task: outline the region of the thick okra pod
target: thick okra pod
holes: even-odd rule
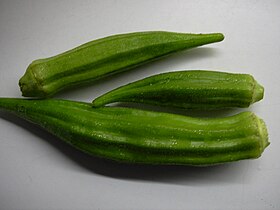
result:
[[[262,99],[264,93],[264,89],[251,75],[245,74],[236,74],[223,72],[211,71],[194,70],[192,71],[182,71],[165,73],[153,76],[134,82],[111,91],[97,98],[93,101],[93,105],[97,107],[114,102],[133,102],[175,107],[193,109],[214,109],[232,107],[247,107],[251,104]]]
[[[260,157],[265,148],[269,145],[267,131],[264,122],[251,112],[245,112],[230,117],[211,119],[194,118],[172,114],[146,111],[128,108],[112,107],[92,108],[92,104],[54,99],[38,100],[30,100],[2,98],[0,101],[0,107],[13,113],[23,118],[39,125],[73,146],[89,154],[113,160],[134,163],[156,164],[209,165],[227,162]]]
[[[28,67],[24,76],[20,79],[19,83],[23,96],[34,97],[46,97],[54,94],[57,92],[70,87],[86,84],[101,78],[123,71],[131,69],[136,66],[143,64],[164,56],[187,49],[197,47],[203,45],[221,41],[225,38],[221,33],[205,34],[191,34],[168,32],[163,32],[157,31],[155,32],[140,32],[116,35],[92,41],[64,53],[52,57],[33,61]]]

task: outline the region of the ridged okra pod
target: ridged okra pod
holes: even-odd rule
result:
[[[221,41],[225,38],[221,33],[203,34],[192,34],[157,31],[151,32],[138,32],[111,36],[89,42],[78,47],[58,55],[52,57],[33,61],[28,67],[24,75],[20,80],[19,83],[23,96],[34,97],[48,97],[64,89],[71,87],[87,84],[104,77],[121,72],[170,54],[180,51],[196,47],[203,45]]]
[[[191,70],[193,71],[183,71],[164,73],[145,78],[141,80],[123,86],[113,90],[97,98],[93,101],[93,105],[97,107],[116,102],[133,102],[157,105],[183,108],[194,109],[213,109],[233,107],[247,107],[251,104],[262,99],[264,94],[264,89],[250,74],[240,74],[215,71]]]
[[[92,108],[91,103],[85,103],[54,99],[41,100],[0,98],[0,107],[13,113],[40,126],[75,147],[89,154],[113,160],[131,163],[162,164],[200,165],[198,166],[217,164],[245,159],[258,158],[269,144],[267,131],[264,122],[251,112],[244,112],[231,117],[206,119],[189,117],[173,114],[139,110],[130,108],[112,107]]]

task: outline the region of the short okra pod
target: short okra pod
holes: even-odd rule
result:
[[[253,103],[262,99],[264,94],[264,89],[250,74],[239,74],[214,71],[193,70],[191,71],[181,71],[164,73],[145,78],[141,80],[120,87],[102,95],[93,101],[93,106],[97,107],[116,102],[134,102],[156,105],[192,109],[215,109],[233,107],[248,107]]]
[[[52,57],[33,61],[28,67],[24,75],[20,80],[19,83],[23,96],[32,97],[48,97],[64,89],[91,83],[101,78],[124,71],[131,69],[135,67],[151,61],[176,52],[216,42],[222,41],[224,38],[223,34],[218,33],[206,34],[192,34],[156,31],[150,32],[140,32],[116,35],[107,37],[89,42],[78,47],[58,55]]]

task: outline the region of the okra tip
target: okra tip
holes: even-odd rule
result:
[[[225,37],[224,34],[220,33],[214,33],[213,36],[214,34],[218,42],[219,41],[223,41]]]
[[[103,97],[101,96],[97,98],[92,101],[92,106],[95,107],[100,107],[104,105],[105,104],[107,103],[105,102],[103,102],[105,101],[100,99],[100,100],[98,99]]]

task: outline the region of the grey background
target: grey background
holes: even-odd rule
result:
[[[232,72],[251,73],[265,88],[265,99],[248,108],[265,120],[268,126],[271,144],[260,159],[243,161],[214,167],[200,168],[176,166],[135,166],[118,164],[88,156],[69,147],[53,136],[33,125],[6,113],[0,111],[0,209],[210,209],[280,209],[280,166],[279,162],[280,154],[279,131],[280,113],[279,74],[280,58],[280,2],[276,0],[264,1],[185,1],[181,0],[163,1],[119,1],[113,0],[101,1],[74,1],[70,0],[50,1],[8,1],[0,0],[0,97],[22,97],[17,84],[30,62],[38,58],[48,57],[72,48],[88,41],[114,34],[136,31],[159,30],[200,33],[215,32],[223,32],[226,38],[223,42],[187,51],[147,65],[90,86],[58,94],[56,97],[90,102],[94,98],[116,87],[150,75],[162,72],[187,69],[211,69]]]

